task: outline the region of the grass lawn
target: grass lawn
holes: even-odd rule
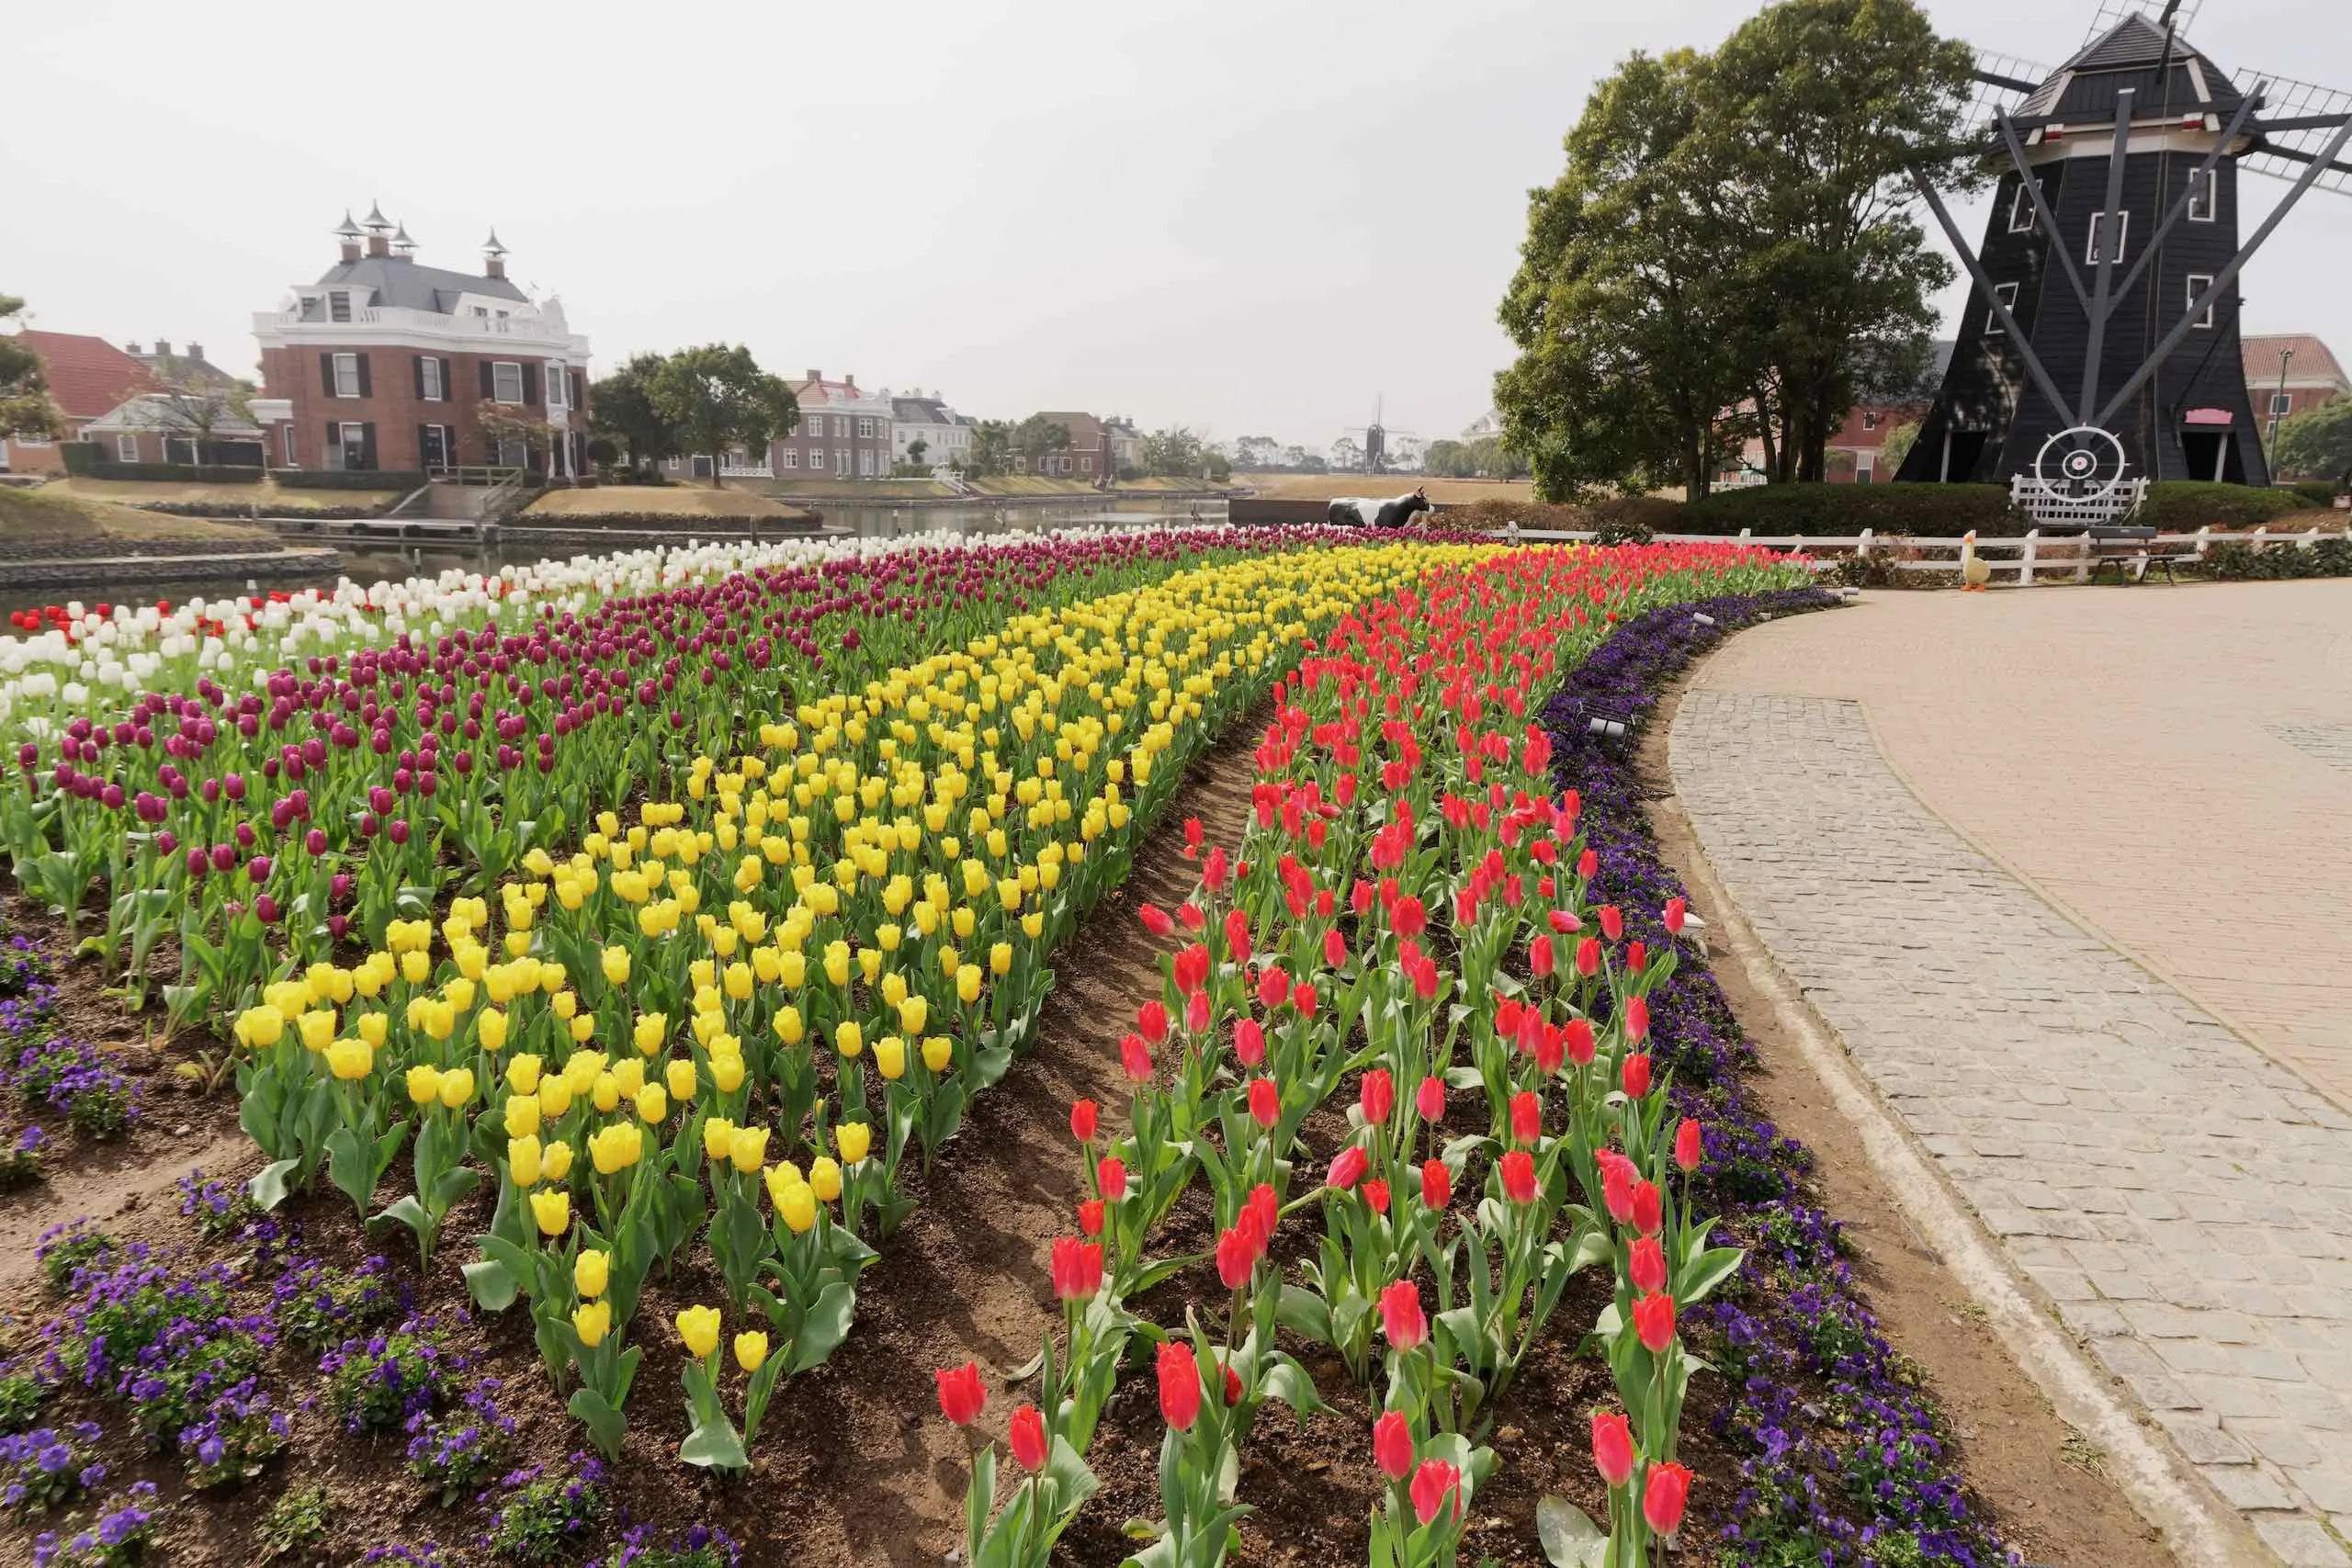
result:
[[[1148,476],[1137,479],[1118,481],[1114,490],[1124,492],[1177,491],[1191,492],[1209,489],[1224,489],[1226,485],[1195,478],[1170,476]],[[1230,484],[1243,482],[1237,477]]]
[[[96,537],[144,545],[170,541],[252,540],[258,547],[277,547],[277,534],[266,527],[145,513],[103,499],[66,492],[62,484],[53,483],[37,488],[0,487],[0,537],[11,542],[79,544]]]
[[[1236,474],[1234,483],[1250,485],[1261,496],[1286,499],[1326,499],[1363,496],[1392,496],[1425,487],[1430,501],[1454,506],[1491,499],[1525,502],[1534,501],[1532,483],[1525,480],[1428,479],[1409,474]]]
[[[1098,493],[1091,482],[1078,479],[1026,475],[1004,475],[971,480],[974,490],[983,495],[1001,497],[1037,497],[1069,495],[1085,495]]]
[[[312,510],[373,507],[392,502],[403,493],[398,490],[372,491],[282,489],[273,478],[255,484],[99,479],[81,476],[51,481],[43,490],[79,498],[131,504],[153,503],[258,506],[264,515],[291,515]]]
[[[782,497],[800,497],[855,502],[947,498],[955,493],[949,487],[928,479],[904,479],[844,481],[805,479],[754,481],[758,492]]]
[[[749,490],[714,489],[703,485],[673,485],[666,486],[607,486],[549,490],[521,513],[526,521],[580,518],[625,513],[656,513],[689,520],[707,517],[736,519],[752,517],[782,523],[805,520],[807,513]]]

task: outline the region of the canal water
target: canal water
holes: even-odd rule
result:
[[[1033,534],[1060,529],[1134,527],[1159,522],[1223,522],[1226,502],[1106,500],[1080,504],[894,507],[887,503],[816,503],[828,526],[875,538],[936,536],[944,541],[960,537]],[[363,585],[416,576],[434,577],[451,569],[481,573],[584,553],[575,547],[548,547],[509,536],[497,546],[339,546],[344,564],[339,574],[273,576],[256,587],[276,590],[332,589],[337,575]],[[124,584],[95,580],[86,584],[19,589],[6,582],[6,566],[0,562],[0,615],[45,604],[119,599],[138,603],[224,598],[243,591],[243,583],[222,578]],[[614,552],[649,547],[644,540],[616,541]]]

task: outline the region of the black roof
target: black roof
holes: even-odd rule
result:
[[[2159,72],[2168,51],[2165,31],[2143,15],[2132,12],[2064,63],[2011,112],[2021,121],[2051,118],[2075,122],[2112,118],[2119,92],[2133,89],[2135,118],[2200,111],[2231,116],[2245,98],[2226,73],[2176,33],[2169,41],[2170,71]]]
[[[319,277],[318,287],[366,288],[374,290],[374,304],[451,313],[460,295],[469,293],[528,303],[526,295],[509,279],[450,271],[396,257],[365,257],[356,262],[338,263]]]

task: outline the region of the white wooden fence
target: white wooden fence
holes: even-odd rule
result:
[[[1735,543],[1805,555],[1815,571],[1833,570],[1844,557],[1878,558],[1898,571],[1957,573],[1964,542],[1958,538],[1929,538],[1908,536],[1881,536],[1867,529],[1855,536],[1756,536],[1745,528],[1736,535],[1655,534],[1654,543]],[[2025,586],[2053,580],[2086,581],[2095,567],[2116,561],[2130,567],[2136,558],[2126,555],[2095,556],[2082,533],[2064,533],[2045,536],[2036,528],[2020,536],[1976,539],[1975,551],[1993,570],[1992,582]],[[2171,556],[2185,562],[2202,562],[2214,544],[2239,543],[2255,549],[2312,547],[2324,538],[2339,536],[2314,527],[2301,533],[2274,534],[2260,526],[2247,533],[2201,527],[2193,534],[2161,534],[2133,543],[2153,556]],[[1590,531],[1525,529],[1513,523],[1492,536],[1509,543],[1591,542],[1598,536]]]

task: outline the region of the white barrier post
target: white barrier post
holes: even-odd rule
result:
[[[2018,582],[2021,587],[2034,586],[2038,549],[2039,529],[2030,529],[2026,536],[2021,554]]]
[[[1855,553],[1858,559],[1866,561],[1869,558],[1873,531],[1866,526],[1856,538]]]
[[[2253,552],[2258,554],[2267,547],[2267,526],[2258,525],[2250,538],[2250,547]]]
[[[2206,559],[2209,547],[2210,525],[2201,525],[2197,532],[2196,558],[2200,563]]]

